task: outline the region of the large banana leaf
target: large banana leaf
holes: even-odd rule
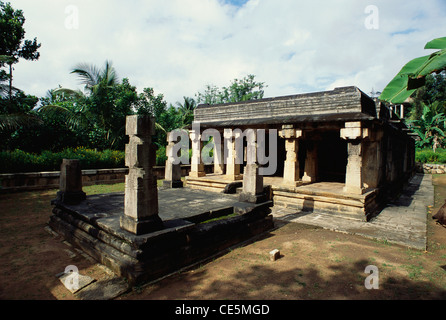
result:
[[[432,40],[426,44],[425,49],[440,49],[440,51],[435,52],[430,55],[413,59],[407,63],[385,88],[379,98],[381,100],[390,102],[395,104],[404,103],[412,94],[416,89],[424,85],[426,76],[434,72],[439,72],[446,69],[446,37],[445,37]]]

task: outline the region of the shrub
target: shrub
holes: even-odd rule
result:
[[[124,167],[125,153],[121,151],[110,150],[98,151],[81,147],[73,149],[69,148],[59,152],[44,151],[39,155],[18,150],[0,152],[0,173],[34,172],[43,171],[56,171],[60,170],[60,165],[63,159],[80,159],[80,164],[82,169],[103,169]]]
[[[446,163],[446,149],[437,149],[435,153],[434,153],[432,149],[420,149],[416,150],[416,157],[415,157],[417,162],[426,163]]]

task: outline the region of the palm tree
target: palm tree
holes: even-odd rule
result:
[[[193,98],[187,97],[183,97],[184,101],[182,105],[179,101],[176,104],[181,115],[181,120],[183,128],[184,127],[189,125],[193,122],[194,116],[194,111],[197,105],[196,106],[196,102]]]
[[[118,132],[112,131],[111,118],[114,105],[109,97],[109,93],[112,88],[119,84],[116,72],[111,62],[107,60],[102,70],[93,65],[82,63],[77,65],[71,72],[71,74],[76,74],[84,86],[84,91],[61,88],[56,89],[51,93],[59,98],[57,99],[68,99],[72,101],[72,104],[66,105],[59,103],[51,104],[40,108],[38,112],[45,112],[49,113],[54,112],[62,113],[66,118],[67,124],[74,129],[82,128],[88,130],[94,128],[99,131],[103,132],[104,138],[112,146],[116,141]]]
[[[41,119],[38,117],[36,115],[17,110],[13,106],[13,98],[12,94],[16,95],[20,90],[10,85],[10,83],[1,83],[8,80],[8,75],[2,70],[0,70],[0,131],[13,131],[21,127],[28,127],[33,125],[37,123],[41,123]],[[12,58],[4,55],[0,55],[0,66],[4,63],[8,63]]]

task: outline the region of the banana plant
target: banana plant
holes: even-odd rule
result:
[[[446,136],[445,129],[446,131],[446,117],[444,113],[435,113],[437,101],[431,105],[423,104],[423,114],[419,120],[409,120],[408,123],[410,128],[418,135],[420,139],[415,143],[418,148],[432,147],[433,151],[436,152],[436,149],[441,146],[443,140]]]
[[[440,72],[446,69],[446,37],[434,39],[426,44],[424,49],[438,49],[440,50],[428,55],[416,58],[408,62],[389,83],[382,92],[378,99],[389,102],[395,104],[399,104],[403,103],[419,88],[425,85],[425,77],[430,74],[436,72]]]

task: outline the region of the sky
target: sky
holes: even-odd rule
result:
[[[78,79],[70,72],[78,63],[87,63],[102,67],[107,59],[112,61],[120,78],[128,78],[140,93],[146,87],[154,88],[156,94],[163,94],[166,101],[173,104],[205,90],[206,85],[229,86],[232,81],[254,73],[256,80],[266,84],[265,97],[272,97],[328,90],[344,86],[356,86],[366,93],[382,90],[406,62],[414,58],[432,53],[432,50],[424,50],[425,44],[432,39],[446,36],[446,0],[336,0],[332,1],[306,0],[117,0],[9,0],[14,8],[24,10],[26,39],[37,39],[41,44],[39,61],[20,60],[14,71],[14,86],[42,98],[48,90],[59,86],[75,89],[82,88]]]

